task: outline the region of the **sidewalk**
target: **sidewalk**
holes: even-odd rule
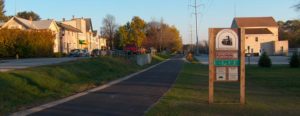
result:
[[[58,105],[48,109],[43,110],[36,113],[30,115],[34,116],[94,116],[98,116],[107,115],[112,116],[116,115],[139,116],[144,115],[148,108],[149,108],[159,100],[169,89],[176,79],[181,69],[183,62],[180,56],[172,59],[146,71],[134,76],[129,79],[111,86],[98,91],[92,92],[86,95],[79,97],[67,102]]]

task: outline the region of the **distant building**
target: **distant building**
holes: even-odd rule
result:
[[[61,41],[60,45],[61,44],[60,52],[65,53],[70,53],[70,51],[74,49],[78,49],[79,47],[79,34],[82,33],[81,30],[78,29],[72,26],[66,24],[60,23],[62,22],[57,22],[57,23],[60,28],[60,38]]]
[[[72,26],[80,30],[83,33],[78,33],[78,35],[77,35],[79,39],[78,39],[79,41],[78,48],[82,49],[86,49],[91,52],[93,49],[93,39],[92,41],[94,33],[94,32],[91,19],[89,18],[77,18],[73,17],[73,19],[69,20],[64,20],[60,23]]]
[[[43,20],[35,21],[25,19],[17,17],[12,17],[12,18],[1,26],[1,28],[14,29],[28,30],[29,29],[43,29],[41,30],[47,29],[52,31],[56,36],[55,35],[54,46],[54,52],[59,52],[60,48],[60,38],[59,31],[60,31],[58,26],[55,21],[51,19],[47,20]]]
[[[234,18],[234,19],[231,26],[233,28],[245,28],[246,37],[245,38],[245,44],[246,54],[248,53],[252,53],[258,55],[259,55],[264,52],[265,52],[269,55],[288,55],[288,41],[279,41],[278,30],[279,32],[279,27],[273,17],[236,17],[238,18]]]
[[[86,49],[90,52],[94,49],[105,49],[106,47],[106,39],[101,38],[98,34],[97,31],[94,31],[92,26],[92,22],[90,18],[74,18],[73,16],[73,19],[66,21],[64,18],[62,21],[58,22],[54,20],[46,20],[34,21],[21,18],[17,17],[12,17],[8,22],[0,24],[1,28],[26,30],[35,29],[37,30],[42,29],[51,30],[56,36],[55,35],[54,46],[54,53],[58,52],[67,53],[74,49]]]

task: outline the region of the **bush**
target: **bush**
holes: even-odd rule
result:
[[[54,56],[53,55],[53,49],[55,36],[51,31],[45,30],[31,30],[27,31],[16,29],[1,29],[0,32],[0,57],[15,57],[17,53],[20,57],[48,57]]]
[[[68,55],[66,53],[58,52],[57,52],[53,54],[53,58],[54,57],[58,58],[65,57]]]
[[[289,63],[291,68],[296,68],[300,66],[300,61],[299,57],[297,53],[294,53],[292,57],[291,58],[290,62]]]
[[[189,62],[193,62],[194,58],[193,55],[194,54],[190,52],[189,54],[188,52],[188,56],[187,54],[186,58]]]
[[[272,62],[270,58],[269,57],[265,51],[260,58],[259,60],[259,64],[257,64],[261,67],[271,67],[272,66]]]

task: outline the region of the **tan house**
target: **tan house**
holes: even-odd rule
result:
[[[25,19],[17,17],[12,17],[9,21],[3,24],[1,28],[16,29],[26,30],[31,29],[48,29],[50,30],[56,35],[53,48],[54,48],[54,52],[59,52],[60,48],[60,37],[59,33],[60,31],[58,26],[54,20],[48,19],[50,20],[46,20],[34,21]]]
[[[92,43],[93,33],[94,35],[93,31],[92,22],[90,18],[78,18],[72,17],[74,18],[70,20],[66,20],[62,19],[64,20],[60,23],[72,26],[80,30],[83,33],[78,33],[78,37],[79,43],[78,48],[81,49],[86,49],[91,52],[93,50]]]
[[[261,53],[265,52],[269,55],[288,55],[288,41],[279,41],[278,30],[279,32],[279,27],[273,17],[236,17],[238,18],[234,18],[234,19],[231,26],[233,28],[243,28],[247,29],[245,31],[246,35],[245,40],[246,53],[252,53],[256,55],[260,55]]]
[[[61,40],[60,42],[61,46],[60,50],[61,50],[60,52],[66,53],[70,53],[70,51],[74,49],[78,49],[79,47],[79,34],[82,33],[81,30],[78,29],[72,26],[66,24],[60,23],[62,22],[57,22],[57,23],[60,28],[60,40]]]

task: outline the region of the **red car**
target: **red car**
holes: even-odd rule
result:
[[[135,45],[126,45],[123,50],[128,53],[129,52],[134,53],[132,54],[137,54],[138,52],[138,47]]]

